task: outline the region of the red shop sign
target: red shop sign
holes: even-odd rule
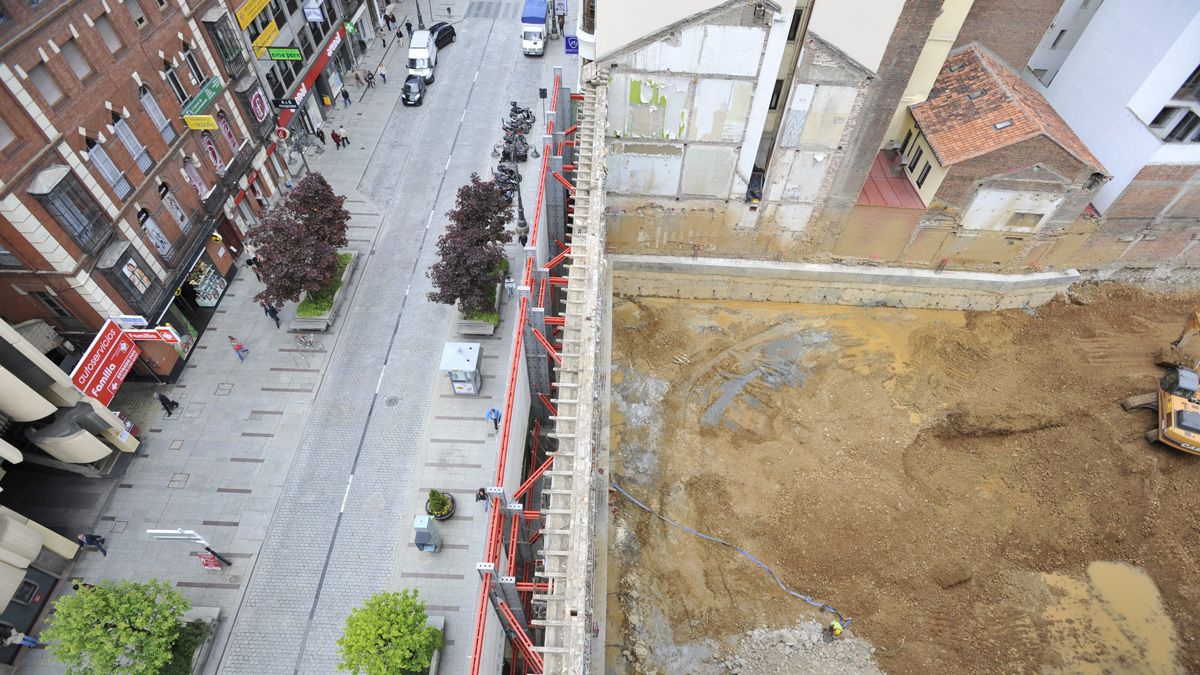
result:
[[[141,351],[129,336],[125,334],[117,324],[109,319],[103,326],[71,374],[72,383],[83,393],[93,397],[106,406],[110,403],[134,365]]]
[[[317,77],[328,63],[332,55],[341,44],[345,34],[343,25],[339,27],[325,47],[322,52],[318,54],[312,65],[300,84],[290,97],[300,104],[309,92]],[[278,127],[287,127],[295,113],[295,110],[282,110],[279,114]]]

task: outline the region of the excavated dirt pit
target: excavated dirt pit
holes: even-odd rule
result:
[[[731,550],[673,528],[611,491],[607,666],[613,673],[998,672],[1200,672],[1200,458],[1145,443],[1141,435],[1155,424],[1150,412],[1125,413],[1118,400],[1153,388],[1161,371],[1151,363],[1155,349],[1175,336],[1200,296],[1155,295],[1119,286],[1090,286],[1034,312],[975,313],[754,303],[614,299],[613,313],[612,475],[626,490],[666,517],[741,547],[775,570],[782,582],[853,617],[847,641],[826,643],[818,629],[832,618],[783,593],[767,574]]]

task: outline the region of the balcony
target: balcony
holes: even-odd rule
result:
[[[237,186],[238,181],[245,173],[250,164],[252,155],[249,139],[245,139],[239,148],[238,152],[230,161],[220,179],[220,186],[226,190],[230,190]]]
[[[218,214],[222,210],[222,206],[228,194],[225,188],[220,183],[212,188],[202,201],[204,215],[208,217],[212,217]]]

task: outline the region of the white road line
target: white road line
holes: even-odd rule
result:
[[[466,109],[465,111],[465,108],[461,116],[460,117],[460,125],[465,119]]]
[[[349,492],[353,479],[353,473],[348,477],[348,481],[339,512],[340,513],[344,512]]]
[[[479,75],[479,71],[477,70],[473,79],[473,83],[475,81],[477,81]]]
[[[444,171],[447,171],[451,161],[452,155],[448,155],[444,169]]]
[[[409,284],[406,288],[404,296],[407,297],[409,294],[411,288],[411,284]]]
[[[432,211],[431,211],[427,220],[426,228],[427,230],[430,226],[432,221],[433,213]]]
[[[375,394],[378,394],[381,387],[381,383],[383,378],[386,371],[386,364],[381,370],[375,391]]]

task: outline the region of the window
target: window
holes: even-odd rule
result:
[[[1046,77],[1049,69],[1041,68],[1032,68],[1031,70],[1036,78],[1044,84],[1048,84]]]
[[[915,168],[918,164],[923,155],[923,149],[919,147],[915,147],[915,152],[908,165],[908,169],[911,173]]]
[[[774,86],[769,105],[769,109],[773,110],[777,109],[780,99],[784,82],[782,79],[777,79]]]
[[[164,78],[181,104],[185,102],[189,97],[179,80],[174,68],[168,63],[164,63]]]
[[[993,124],[993,128],[997,130],[1002,130],[1009,127],[1013,126],[1014,122],[1010,119]]]
[[[788,31],[787,40],[790,42],[796,40],[802,23],[802,16],[803,12],[800,8],[794,11],[794,12],[791,24]]]
[[[76,41],[72,39],[64,43],[61,48],[61,53],[77,77],[82,81],[87,79],[93,72],[91,67],[84,58],[79,49]]]
[[[3,149],[7,147],[15,141],[15,135],[7,124],[3,119],[0,119],[0,149]]]
[[[57,83],[44,64],[40,63],[28,71],[29,78],[48,105],[52,106],[63,99],[63,94]]]
[[[227,14],[223,14],[213,21],[204,23],[216,51],[226,66],[227,70],[232,77],[236,77],[246,67],[247,62],[241,50],[239,39]]]
[[[45,306],[56,319],[62,320],[73,323],[75,322],[75,318],[58,299],[55,295],[47,291],[30,291],[29,295],[35,298]]]
[[[913,133],[911,129],[907,131],[903,141],[900,147],[900,153],[903,154],[907,149],[910,142],[912,138]]]
[[[115,165],[103,147],[91,139],[88,139],[88,146],[89,162],[111,187],[119,199],[124,200],[132,191],[132,187],[126,177]]]
[[[968,94],[968,99],[973,100],[977,99],[985,94],[986,90],[981,89],[972,92]]]
[[[60,167],[65,174],[47,193],[35,195],[50,214],[81,248],[90,253],[94,253],[108,240],[113,228],[91,196],[75,176],[64,167]]]
[[[170,242],[166,237],[152,215],[145,209],[141,209],[137,214],[137,218],[140,227],[145,236],[151,243],[162,258],[169,261],[171,259],[172,247]]]
[[[1150,124],[1150,128],[1162,128],[1168,124],[1182,108],[1176,107],[1164,107],[1154,118]]]
[[[1188,110],[1165,138],[1169,142],[1183,142],[1187,141],[1189,136],[1200,127],[1200,117],[1195,112]]]
[[[1182,86],[1175,94],[1172,98],[1185,100],[1190,99],[1200,101],[1200,66],[1197,66]]]
[[[1011,215],[1006,224],[1006,228],[1013,229],[1021,229],[1030,230],[1036,228],[1045,214],[1024,212],[1016,212]]]
[[[931,164],[927,161],[916,180],[916,184],[918,188],[922,187],[931,170]]]
[[[95,27],[97,31],[101,36],[110,53],[114,53],[122,49],[123,45],[118,36],[117,36],[107,15],[101,15],[95,21]]]
[[[185,45],[184,49],[182,53],[190,71],[195,80],[198,84],[204,81],[205,77],[197,61],[193,51],[189,46]]]
[[[7,268],[22,268],[23,266],[17,258],[4,245],[0,244],[0,267]]]
[[[1065,36],[1068,30],[1064,30],[1060,30],[1054,39],[1051,45],[1051,49],[1056,49]]]
[[[208,189],[194,162],[191,157],[186,157],[183,161],[183,169],[189,183],[196,189],[199,196],[204,199],[208,194]]]
[[[168,6],[168,0],[156,0],[156,4],[157,4],[159,8],[165,11]]]
[[[141,104],[146,112],[161,134],[165,142],[169,145],[176,139],[177,135],[170,120],[164,116],[155,99],[147,87],[143,85],[140,89],[140,96]]]
[[[127,121],[114,114],[114,128],[120,141],[143,174],[147,173],[154,163],[145,146],[140,143]]]
[[[134,22],[136,26],[140,28],[146,25],[147,19],[142,8],[137,0],[124,0],[123,4],[126,8]]]

